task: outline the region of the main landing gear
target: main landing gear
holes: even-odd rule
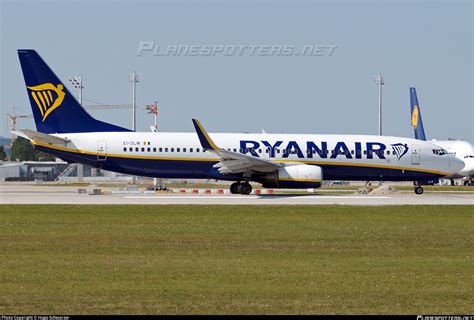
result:
[[[247,182],[236,182],[230,185],[230,192],[233,194],[240,194],[249,195],[252,191],[252,186]]]

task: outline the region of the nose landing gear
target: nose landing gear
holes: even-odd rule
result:
[[[419,195],[423,194],[424,190],[422,186],[421,187],[422,182],[418,181],[414,181],[415,190],[414,188],[414,190],[415,194]],[[426,182],[425,183],[426,185]]]
[[[423,194],[424,190],[421,186],[416,186],[414,190],[415,192],[415,194],[419,195]]]
[[[238,194],[249,195],[252,191],[252,186],[247,182],[236,182],[230,185],[230,192],[233,194]]]

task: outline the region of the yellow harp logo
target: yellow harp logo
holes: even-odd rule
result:
[[[419,111],[418,107],[416,104],[413,109],[412,118],[412,126],[416,129],[418,125]]]
[[[27,88],[29,89],[33,99],[36,103],[41,113],[43,122],[53,110],[60,106],[64,98],[65,94],[63,91],[64,88],[62,84],[58,84],[56,88],[52,83],[45,83],[40,85],[29,87],[28,85]]]

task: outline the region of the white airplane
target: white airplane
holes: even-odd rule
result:
[[[38,131],[24,130],[15,133],[28,139],[38,149],[71,162],[76,162],[111,171],[143,176],[163,178],[210,179],[236,181],[230,186],[231,193],[250,194],[252,188],[249,181],[261,183],[263,187],[280,188],[319,188],[324,178],[330,180],[415,181],[417,195],[423,193],[422,182],[449,175],[462,169],[464,163],[431,143],[408,138],[358,135],[262,134],[216,133],[208,134],[197,120],[192,119],[197,133],[136,132],[94,119],[81,107],[63,84],[34,50],[18,50],[19,57],[36,125]]]
[[[464,178],[464,185],[474,185],[474,148],[469,142],[460,140],[441,140],[433,139],[429,141],[442,148],[452,155],[463,161],[465,164],[464,168],[457,172],[444,178],[451,180],[451,184],[454,185],[454,179]],[[410,94],[411,123],[414,128],[415,138],[420,140],[427,141],[421,115],[421,111],[417,96],[416,89],[411,86]]]

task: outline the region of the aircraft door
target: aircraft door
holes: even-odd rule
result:
[[[99,161],[103,161],[107,160],[107,146],[106,141],[102,140],[99,140],[97,143],[97,160]]]
[[[412,164],[415,165],[419,165],[420,163],[420,157],[419,146],[417,145],[412,145],[411,150],[412,150],[411,154]]]

